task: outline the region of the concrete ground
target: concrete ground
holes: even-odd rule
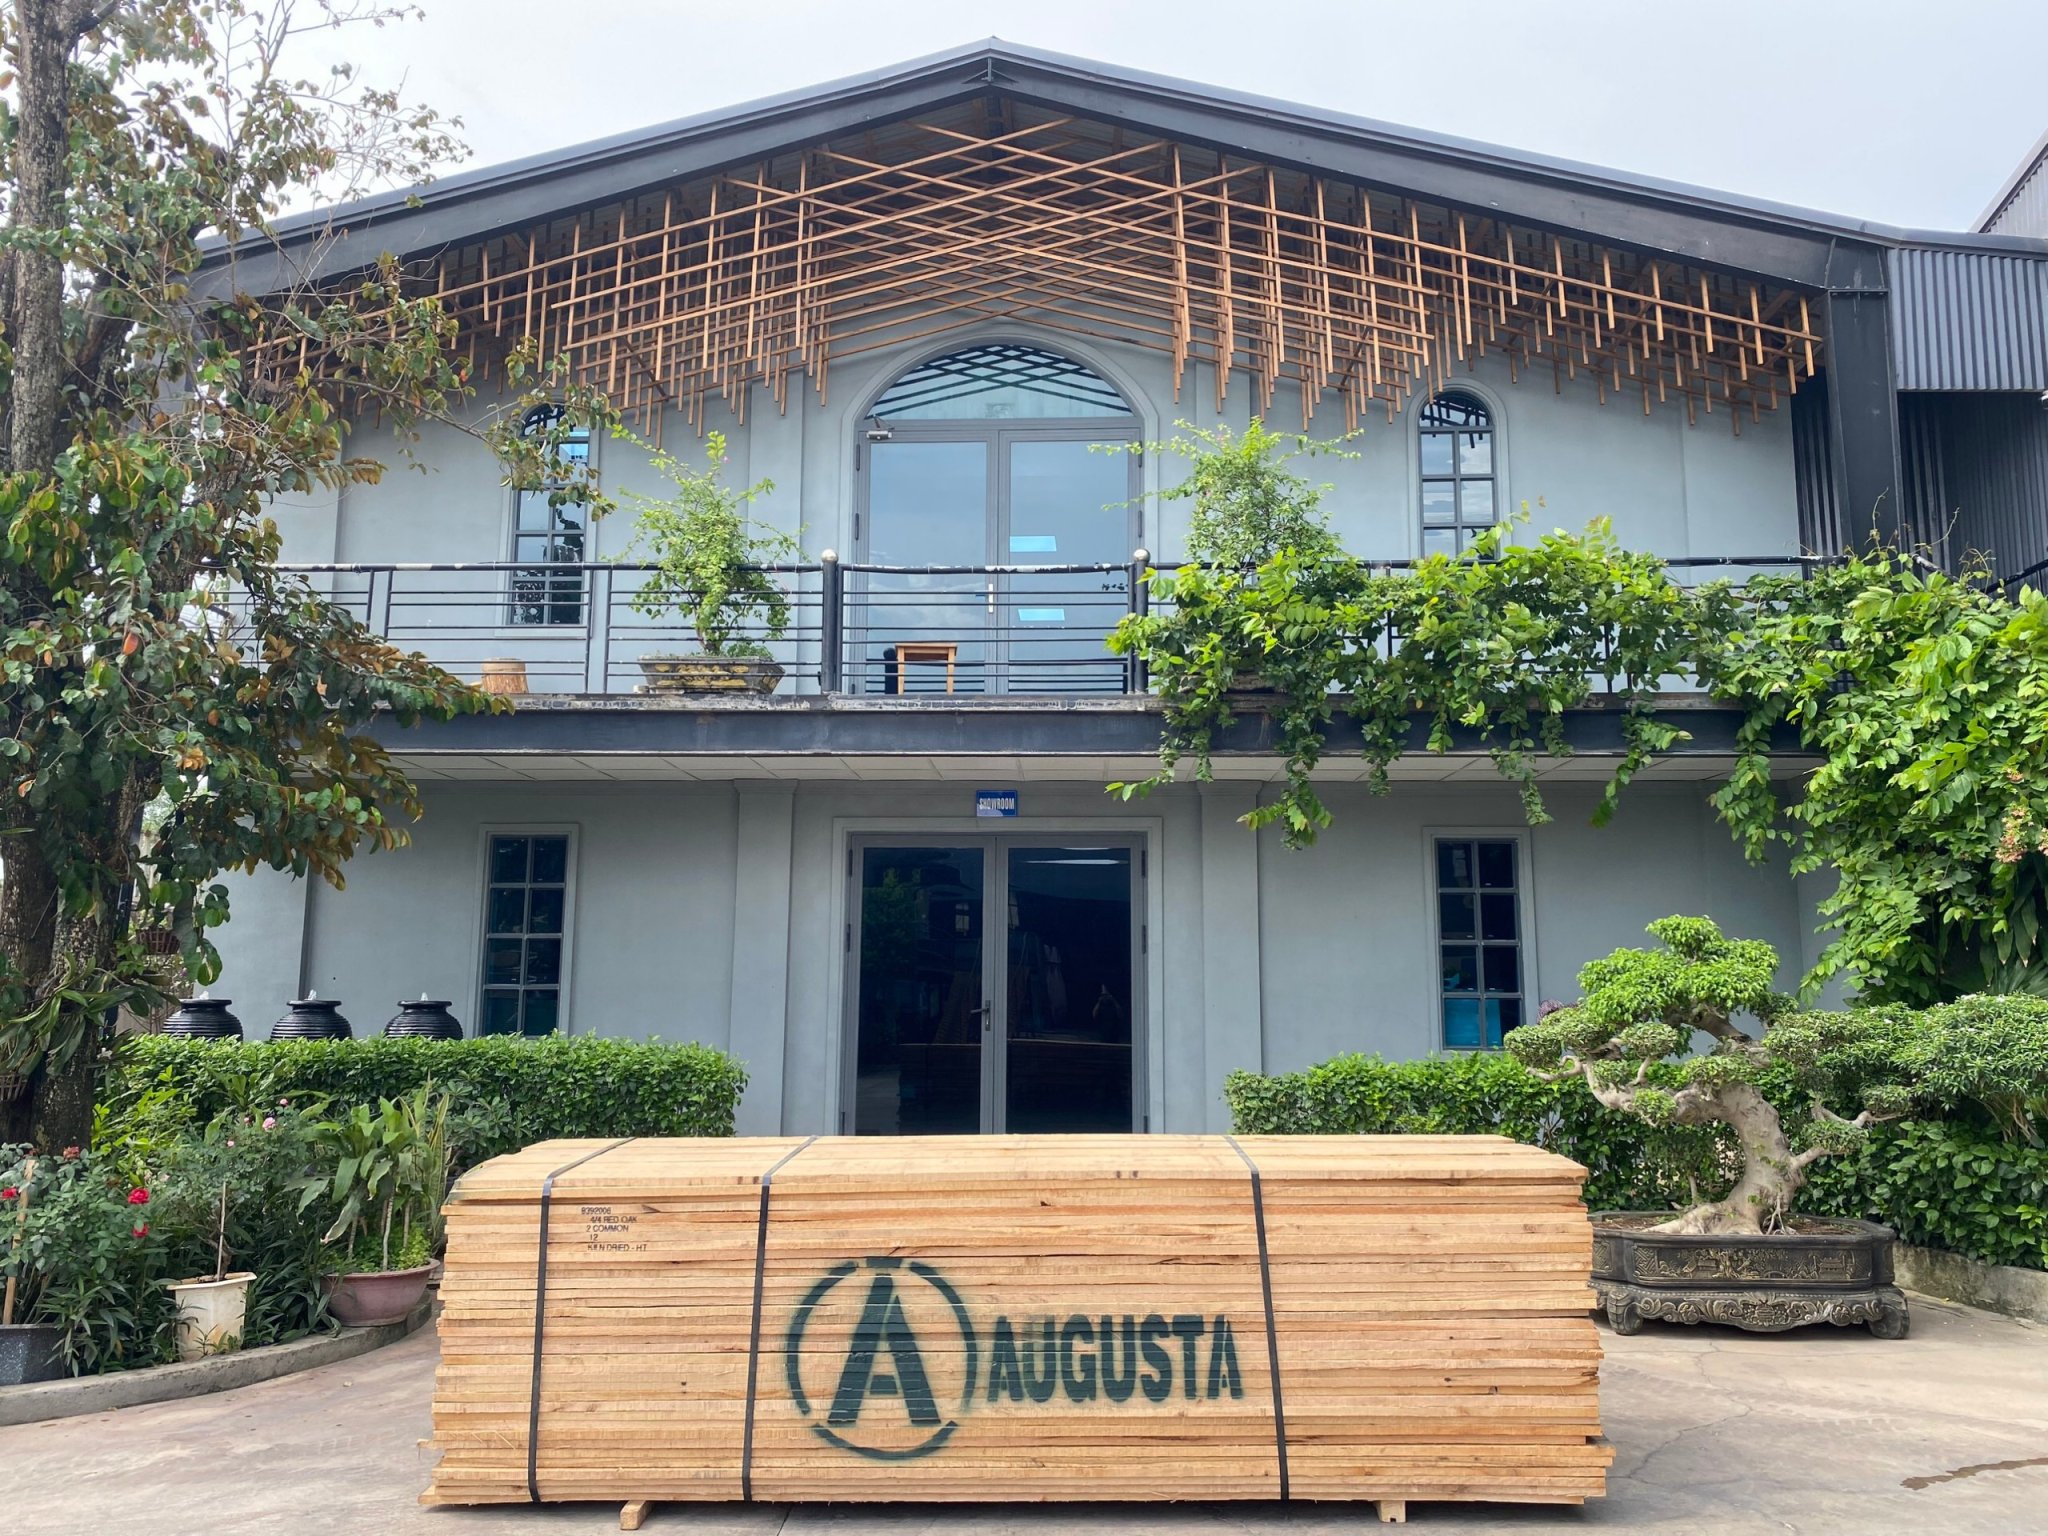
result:
[[[1410,1527],[1443,1531],[1865,1532],[2048,1533],[2048,1329],[1915,1297],[1912,1337],[1887,1344],[1860,1330],[1813,1329],[1779,1338],[1652,1324],[1637,1338],[1607,1337],[1602,1413],[1617,1454],[1608,1497],[1581,1510],[1410,1505]],[[429,1454],[415,1446],[428,1432],[435,1337],[429,1330],[365,1357],[217,1396],[0,1430],[0,1530],[11,1536],[235,1536],[239,1533],[369,1536],[539,1536],[617,1530],[617,1506],[424,1510],[414,1502],[429,1473]],[[717,1536],[994,1536],[1081,1533],[1317,1533],[1379,1529],[1369,1506],[691,1507],[660,1506],[645,1529]]]

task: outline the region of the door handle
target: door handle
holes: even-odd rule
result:
[[[984,1034],[992,1032],[993,1016],[993,1000],[983,1001],[977,1010],[983,1018]]]

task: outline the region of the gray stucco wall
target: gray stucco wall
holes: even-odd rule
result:
[[[1495,353],[1458,379],[1492,405],[1500,435],[1502,508],[1528,507],[1533,534],[1609,517],[1623,543],[1667,555],[1779,555],[1797,552],[1791,432],[1787,412],[1742,422],[1739,437],[1725,409],[1689,423],[1680,403],[1650,407],[1625,391],[1602,405],[1585,377],[1554,388],[1547,368],[1511,382],[1505,359]],[[1209,370],[1191,366],[1176,404],[1167,358],[1136,348],[1077,342],[1013,326],[949,333],[942,344],[854,358],[835,367],[829,404],[810,391],[793,392],[787,415],[758,393],[745,427],[714,406],[709,425],[728,434],[733,484],[773,479],[776,489],[756,510],[766,521],[802,532],[808,554],[830,547],[854,559],[855,440],[868,403],[905,368],[937,352],[993,336],[1029,340],[1087,360],[1127,392],[1147,438],[1170,437],[1177,422],[1245,424],[1254,395],[1246,379],[1235,377],[1219,417]],[[278,507],[289,559],[357,562],[499,560],[509,558],[512,501],[487,450],[475,438],[448,427],[429,427],[415,452],[425,472],[396,468],[377,485],[357,486],[325,500]],[[1350,548],[1371,558],[1407,558],[1420,553],[1414,412],[1420,396],[1395,421],[1370,413],[1352,444],[1353,460],[1320,460],[1310,471],[1335,485],[1328,509]],[[593,456],[612,490],[654,489],[640,448],[617,440],[598,443]],[[1186,507],[1153,500],[1143,510],[1143,540],[1156,556],[1172,560],[1183,553]],[[594,532],[592,558],[618,553],[630,539],[630,507]],[[1268,424],[1289,431],[1299,426],[1299,395],[1281,385]],[[1178,482],[1185,466],[1150,455],[1142,471],[1148,490]],[[1341,433],[1341,412],[1331,399],[1320,408],[1311,431],[1320,438]],[[671,418],[664,434],[671,450],[696,451],[687,427]],[[365,427],[352,446],[372,456],[386,451],[379,434]]]
[[[982,836],[971,810],[977,780],[924,782],[429,784],[412,847],[356,861],[345,893],[268,876],[239,883],[222,987],[255,1034],[301,985],[344,999],[360,1031],[377,1028],[400,996],[451,996],[465,1022],[476,1018],[485,833],[493,827],[570,827],[576,832],[569,1013],[572,1031],[702,1041],[736,1051],[755,1078],[741,1119],[744,1131],[836,1130],[841,1096],[848,838],[864,833]],[[1141,961],[1147,1109],[1153,1129],[1221,1128],[1220,1080],[1234,1066],[1292,1069],[1349,1049],[1419,1057],[1437,1046],[1426,836],[1432,831],[1488,831],[1525,838],[1531,921],[1530,998],[1572,996],[1578,966],[1618,945],[1641,941],[1644,923],[1672,911],[1712,914],[1731,929],[1778,945],[1789,985],[1809,952],[1806,895],[1779,870],[1750,868],[1705,803],[1705,784],[1638,782],[1609,828],[1590,828],[1593,786],[1561,782],[1548,791],[1556,821],[1528,829],[1511,790],[1495,783],[1399,785],[1384,799],[1350,783],[1325,788],[1336,822],[1314,849],[1297,853],[1235,824],[1262,788],[1249,782],[1175,787],[1133,807],[1107,803],[1096,783],[1022,782],[1023,812],[1006,833],[1133,833],[1149,852],[1143,911],[1152,939]],[[299,897],[307,915],[302,938],[288,919]]]

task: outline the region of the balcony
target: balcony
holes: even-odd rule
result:
[[[773,643],[755,631],[782,670],[776,696],[936,703],[945,701],[1124,698],[1149,692],[1141,662],[1109,653],[1104,639],[1125,615],[1143,611],[1149,598],[1141,576],[1152,563],[1141,557],[1119,564],[903,567],[827,560],[769,569],[791,604],[789,628]],[[641,658],[701,649],[689,626],[641,615],[633,606],[650,568],[626,563],[536,565],[494,562],[466,564],[332,564],[287,566],[398,647],[422,653],[457,676],[510,693],[598,700],[653,694]],[[1679,581],[1799,570],[1810,561],[1783,557],[1688,557],[1667,562]],[[1397,573],[1411,563],[1392,560],[1375,568]]]

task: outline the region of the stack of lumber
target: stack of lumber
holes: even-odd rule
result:
[[[1602,1493],[1611,1451],[1600,1438],[1588,1227],[1578,1164],[1498,1137],[1042,1137],[555,1141],[479,1166],[452,1193],[432,1445],[442,1454],[425,1503],[591,1500],[1435,1499],[1577,1503]],[[553,1174],[543,1241],[542,1189]]]

